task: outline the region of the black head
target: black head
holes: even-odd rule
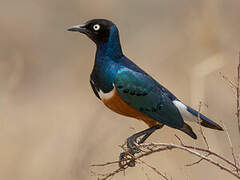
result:
[[[107,42],[110,34],[111,28],[112,26],[116,26],[110,21],[105,19],[94,19],[89,21],[88,21],[84,24],[75,26],[68,28],[68,31],[74,31],[79,32],[85,34],[96,43]]]

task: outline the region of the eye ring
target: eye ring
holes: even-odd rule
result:
[[[93,27],[94,30],[97,31],[100,29],[100,25],[99,24],[95,24]]]

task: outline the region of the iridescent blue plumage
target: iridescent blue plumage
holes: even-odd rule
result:
[[[104,93],[106,93],[110,92],[113,88],[113,84],[115,76],[119,67],[119,61],[123,56],[123,55],[120,44],[118,32],[116,26],[112,26],[111,29],[109,39],[107,42],[105,42],[97,44],[97,48],[94,67],[90,77],[92,82],[94,82],[94,85],[98,88]]]
[[[196,135],[192,130],[184,121],[186,119],[197,122],[196,115],[197,117],[197,112],[184,104],[175,96],[129,59],[123,55],[119,38],[119,33],[117,27],[110,21],[101,19],[98,19],[87,22],[84,26],[75,26],[69,30],[74,31],[78,31],[84,33],[96,43],[97,48],[94,67],[90,78],[90,82],[96,96],[101,99],[99,93],[102,92],[105,94],[116,91],[118,97],[132,108],[153,120],[162,124],[181,130],[196,139]],[[217,124],[201,114],[200,116],[201,120],[200,124],[206,127],[221,130],[223,129]]]
[[[116,26],[112,26],[111,29],[109,39],[108,41],[97,45],[97,49],[94,68],[91,75],[91,79],[94,83],[102,92],[107,93],[111,91],[115,86],[120,97],[127,103],[136,109],[156,120],[169,126],[176,128],[183,128],[183,121],[180,114],[177,109],[174,105],[171,100],[162,90],[162,86],[158,83],[134,63],[123,55],[119,39],[118,31]],[[168,91],[170,97],[174,96]],[[124,88],[118,88],[122,86]],[[126,91],[130,91],[127,93]]]

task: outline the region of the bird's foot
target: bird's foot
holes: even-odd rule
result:
[[[136,163],[134,158],[134,154],[141,152],[141,151],[137,146],[138,143],[137,142],[136,138],[133,136],[132,136],[127,139],[127,145],[128,151],[126,152],[122,152],[119,157],[119,167],[124,168],[125,166],[134,167]]]
[[[127,146],[129,150],[130,154],[134,155],[135,154],[140,152],[141,150],[136,146],[141,143],[137,142],[137,139],[134,135],[128,138],[127,139]]]
[[[122,152],[119,157],[119,167],[121,168],[125,168],[126,166],[133,167],[134,167],[136,163],[134,158],[132,154],[129,153],[131,152]]]
[[[119,161],[119,167],[124,168],[125,166],[134,167],[135,165],[136,164],[134,155],[137,153],[141,152],[141,151],[138,147],[138,145],[144,143],[144,142],[155,130],[160,129],[163,125],[158,124],[154,126],[143,131],[137,133],[133,135],[128,138],[127,139],[127,146],[128,150],[127,151],[120,154]],[[138,138],[140,138],[139,140],[137,141]],[[139,137],[143,137],[141,138]]]

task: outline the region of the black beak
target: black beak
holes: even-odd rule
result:
[[[86,34],[87,32],[86,25],[84,24],[80,25],[73,26],[67,29],[69,31],[74,31]]]

